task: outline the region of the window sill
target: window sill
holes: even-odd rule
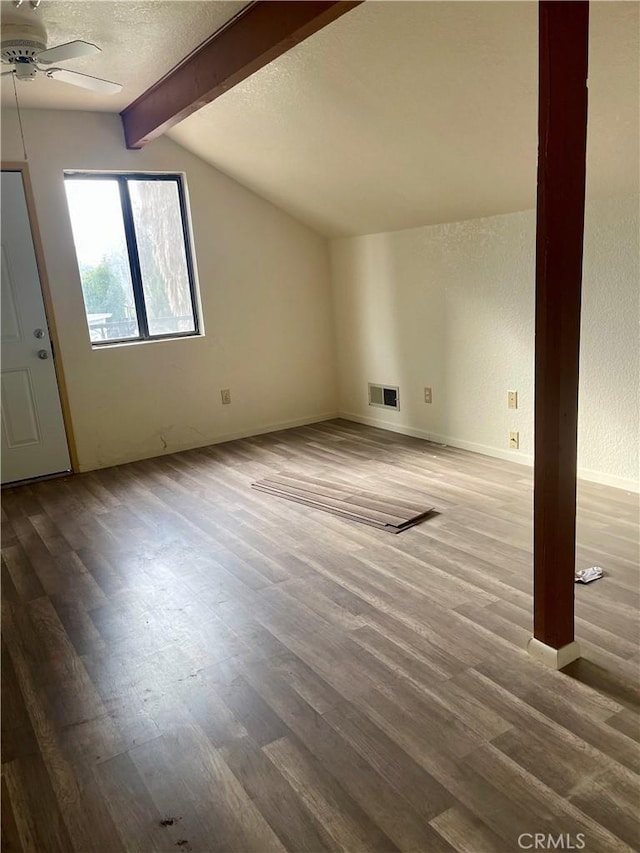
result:
[[[115,341],[111,342],[107,341],[99,343],[94,342],[90,342],[92,352],[93,351],[111,350],[116,348],[133,347],[152,344],[163,344],[181,341],[204,339],[206,335],[201,331],[200,333],[173,336],[158,338],[143,339],[139,340]]]

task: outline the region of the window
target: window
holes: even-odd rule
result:
[[[177,175],[66,173],[65,184],[91,342],[95,346],[116,342],[159,339],[199,334],[193,267],[187,222],[185,197],[181,177]]]

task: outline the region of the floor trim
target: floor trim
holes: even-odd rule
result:
[[[552,669],[559,670],[581,657],[581,651],[578,643],[574,641],[558,649],[556,649],[543,643],[535,638],[531,638],[527,646],[527,650],[529,655],[533,660],[546,666]]]
[[[288,421],[259,426],[208,437],[203,440],[199,440],[194,443],[179,444],[168,446],[163,450],[154,449],[140,455],[119,457],[96,464],[85,465],[81,463],[80,471],[84,473],[160,457],[182,452],[221,444],[233,441],[310,425],[317,423],[334,420],[340,417],[336,412],[313,415]]]
[[[533,467],[533,455],[520,453],[516,451],[504,450],[490,446],[429,432],[425,430],[372,417],[341,411],[337,417],[357,423],[429,441],[462,449],[530,467]],[[582,480],[616,488],[632,493],[640,493],[640,481],[578,467],[578,478]]]

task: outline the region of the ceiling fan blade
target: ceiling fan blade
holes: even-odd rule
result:
[[[46,64],[72,59],[95,54],[102,51],[99,47],[93,44],[80,40],[68,42],[43,51],[37,55],[36,60],[41,63]]]
[[[123,85],[70,70],[58,68],[53,68],[45,72],[47,77],[94,91],[106,94],[115,94],[121,91]]]

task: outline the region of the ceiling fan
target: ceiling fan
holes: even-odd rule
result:
[[[2,34],[0,44],[0,56],[2,63],[12,65],[11,70],[2,72],[1,76],[15,74],[15,78],[22,81],[30,81],[40,75],[104,94],[115,94],[122,90],[123,85],[75,71],[53,66],[54,63],[91,55],[102,52],[98,46],[82,40],[76,40],[47,49],[46,33],[41,27],[28,24],[5,24],[2,28]]]

